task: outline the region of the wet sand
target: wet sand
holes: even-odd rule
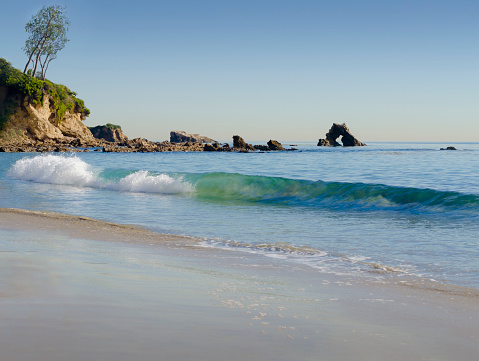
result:
[[[479,353],[479,296],[476,290],[439,285],[403,283],[379,284],[323,273],[308,267],[251,254],[202,248],[191,238],[157,234],[137,227],[118,225],[79,217],[40,212],[0,209],[0,349],[2,361],[49,360],[116,360],[364,360],[474,360]]]

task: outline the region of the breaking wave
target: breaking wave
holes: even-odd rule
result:
[[[197,199],[209,201],[272,204],[290,206],[315,207],[337,210],[343,209],[365,211],[383,210],[404,211],[415,213],[435,213],[460,214],[475,217],[479,217],[479,195],[456,192],[372,184],[299,180],[277,177],[246,175],[232,173],[176,174],[155,173],[144,170],[133,171],[121,169],[95,169],[81,159],[75,156],[41,155],[31,158],[24,158],[17,161],[7,173],[9,177],[27,181],[52,184],[99,188],[125,192],[136,192],[166,194],[193,194]]]
[[[181,178],[175,178],[166,174],[153,174],[147,171],[143,170],[133,172],[121,170],[107,171],[101,171],[96,170],[79,158],[74,156],[41,155],[30,158],[24,158],[16,162],[7,173],[9,177],[26,181],[41,183],[60,185],[68,185],[80,187],[85,187],[100,188],[124,192],[156,193],[163,194],[191,193],[193,190],[190,184],[182,182]]]
[[[53,184],[64,185],[87,186],[95,186],[98,181],[87,163],[76,157],[67,157],[51,155],[43,155],[32,158],[24,158],[17,161],[7,173],[9,177],[33,182]]]

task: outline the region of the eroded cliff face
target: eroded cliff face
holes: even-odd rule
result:
[[[4,95],[0,101],[0,106],[9,107],[11,112],[3,127],[2,133],[10,137],[38,140],[50,140],[59,141],[71,138],[77,138],[86,141],[94,140],[93,136],[89,129],[83,124],[82,120],[83,115],[80,113],[71,113],[68,109],[61,120],[58,118],[56,110],[51,98],[47,93],[44,93],[43,105],[39,103],[35,105],[29,98],[7,88],[3,88]]]

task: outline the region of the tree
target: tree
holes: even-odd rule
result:
[[[38,64],[41,69],[39,77],[45,79],[46,72],[51,61],[56,58],[58,51],[64,48],[68,40],[66,36],[70,23],[65,13],[65,8],[56,5],[54,6],[44,7],[25,25],[25,30],[30,34],[26,41],[23,49],[28,57],[27,63],[24,69],[25,74],[33,60],[33,67],[31,73],[32,76],[37,75]]]

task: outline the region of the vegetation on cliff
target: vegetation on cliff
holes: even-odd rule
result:
[[[110,129],[117,129],[121,130],[121,126],[120,125],[116,125],[111,123],[108,123],[104,126]]]
[[[55,115],[55,123],[60,124],[67,110],[71,113],[81,113],[83,119],[90,114],[90,110],[84,106],[84,101],[76,97],[76,93],[72,91],[65,86],[60,84],[56,84],[48,80],[42,80],[23,73],[14,67],[4,59],[0,57],[0,132],[7,121],[16,111],[20,103],[21,98],[27,97],[30,103],[43,105],[45,97],[49,97],[51,105],[53,104]]]

